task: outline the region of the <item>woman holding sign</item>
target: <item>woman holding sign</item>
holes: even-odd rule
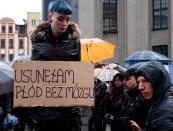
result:
[[[32,34],[31,36],[32,46],[32,54],[31,59],[33,60],[50,61],[80,61],[80,43],[79,39],[80,35],[80,31],[76,23],[71,22],[71,18],[72,10],[69,4],[67,3],[63,0],[55,0],[50,3],[48,7],[48,22],[45,22],[39,25]],[[81,121],[80,108],[78,107],[33,107],[29,109],[29,115],[35,124],[36,130],[41,131],[54,131],[52,130],[61,131],[80,131],[81,129]]]

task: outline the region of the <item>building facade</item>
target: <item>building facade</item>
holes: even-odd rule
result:
[[[33,31],[36,27],[37,25],[41,23],[41,19],[40,12],[27,12],[27,21],[26,19],[27,25],[27,34],[28,40],[27,38],[28,42],[27,40],[28,44],[28,54],[31,55],[31,51],[32,50],[31,46],[32,48],[31,43],[30,36]]]
[[[6,59],[10,61],[12,61],[14,58],[15,57],[19,55],[26,55],[28,53],[27,50],[27,30],[26,25],[16,25],[14,20],[10,18],[7,17],[5,18],[0,19],[0,58],[2,59]]]
[[[173,21],[172,17],[173,13],[173,1],[169,0],[132,0],[134,1],[128,0],[74,0],[76,1],[69,0],[65,0],[70,3],[74,11],[72,16],[72,20],[78,23],[81,30],[82,34],[81,38],[90,38],[97,37],[113,43],[117,45],[117,48],[113,59],[108,60],[103,62],[109,63],[111,62],[118,63],[122,64],[124,59],[134,52],[137,51],[148,50],[152,50],[158,52],[167,56],[173,59],[173,42],[172,31]],[[41,0],[47,2],[47,5],[43,5],[45,8],[51,0]]]
[[[103,62],[111,62],[123,64],[123,60],[131,54],[136,51],[148,50],[152,50],[158,52],[167,56],[173,59],[173,35],[172,31],[173,27],[173,1],[169,0],[132,0],[134,1],[128,0],[92,0],[94,1],[82,0],[83,1],[78,0],[78,22],[80,27],[82,31],[82,37],[87,38],[94,37],[98,37],[111,42],[117,45],[117,47],[114,58]]]
[[[105,61],[102,63],[108,63],[113,62],[122,64],[124,59],[134,52],[142,50],[151,50],[156,51],[165,55],[171,58],[173,58],[173,1],[169,0],[132,0],[65,0],[70,3],[73,9],[72,21],[77,22],[82,32],[81,38],[90,38],[97,37],[113,43],[118,46],[115,53],[114,58]],[[12,57],[12,54],[18,54],[16,55],[25,54],[31,54],[31,46],[30,35],[33,30],[41,21],[39,12],[28,12],[28,17],[26,21],[27,27],[27,39],[25,35],[18,35],[15,30],[19,31],[13,20],[10,22],[4,23],[4,20],[1,19],[0,37],[1,41],[1,57],[5,57],[7,58]],[[46,20],[47,16],[47,7],[50,0],[42,0],[42,20]],[[16,51],[20,44],[15,44],[14,50],[8,43],[4,48],[4,43],[14,42],[18,42],[19,38],[23,40],[26,45],[24,43],[23,49]],[[3,33],[2,31],[6,29],[15,31],[12,33]],[[24,28],[24,25],[19,27]]]
[[[14,20],[8,17],[0,19],[0,59],[5,59],[11,61],[16,57],[22,55],[30,55],[31,53],[31,43],[30,36],[32,32],[39,23],[41,22],[40,17],[40,12],[27,12],[27,20],[24,20],[24,24],[22,25],[20,25],[16,24]]]

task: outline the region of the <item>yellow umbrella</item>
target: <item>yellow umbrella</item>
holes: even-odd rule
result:
[[[102,40],[98,38],[93,38],[89,39],[80,39],[81,45],[81,61],[86,62],[90,62],[94,63],[114,57],[114,52],[116,45],[113,44],[109,42]]]

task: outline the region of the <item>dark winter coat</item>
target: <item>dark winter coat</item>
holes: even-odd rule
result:
[[[137,87],[133,89],[125,92],[123,92],[120,94],[119,95],[118,100],[115,102],[112,101],[110,95],[105,96],[108,100],[106,101],[107,109],[109,109],[107,113],[113,115],[116,119],[117,121],[120,118],[126,117],[132,120],[133,120],[138,123],[141,128],[143,128],[145,124],[145,116],[146,116],[145,112],[147,112],[147,108],[145,104],[144,100],[140,92],[137,88]],[[116,128],[120,125],[115,125],[114,123],[115,128]],[[109,103],[108,101],[109,99]],[[109,124],[109,121],[108,122]]]
[[[13,93],[12,92],[10,93],[5,94],[1,95],[0,96],[0,130],[4,130],[2,128],[2,123],[7,114],[11,114],[13,110]]]
[[[6,94],[0,95],[0,107],[2,108],[3,114],[9,114],[10,113],[11,114],[12,113],[13,105],[13,94],[12,93],[8,93]]]
[[[140,67],[136,72],[137,76],[139,76],[141,75],[152,84],[154,94],[151,100],[147,102],[149,107],[149,110],[147,114],[146,113],[147,117],[145,126],[145,130],[148,131],[172,131],[173,129],[173,99],[169,92],[170,88],[170,77],[168,73],[165,69],[163,65],[160,63],[155,61],[153,62],[149,62]]]
[[[36,30],[32,33],[31,37],[32,45],[32,54],[31,58],[32,60],[51,61],[80,61],[80,42],[79,40],[80,32],[77,25],[75,23],[71,23],[64,34],[59,38],[57,39],[54,37],[49,23],[47,22],[46,22],[39,25]],[[53,119],[61,121],[67,120],[71,120],[75,118],[79,118],[80,116],[80,108],[76,107],[34,107],[29,109],[29,116],[31,116],[31,118],[39,121],[44,120],[51,120]]]
[[[132,120],[133,120],[138,123],[141,128],[143,128],[145,124],[146,115],[144,114],[147,112],[147,108],[145,103],[143,97],[140,92],[137,88],[137,87],[131,90],[126,91],[121,99],[120,99],[118,104],[121,106],[120,115],[120,117],[128,117]]]
[[[59,38],[57,39],[54,37],[49,23],[47,22],[45,22],[37,27],[37,29],[33,32],[31,36],[32,46],[32,54],[31,59],[34,60],[54,61],[80,61],[80,42],[79,40],[80,32],[77,25],[75,23],[71,23],[64,34]]]
[[[94,115],[98,115],[102,117],[103,118],[107,110],[106,105],[104,104],[109,104],[105,102],[106,100],[105,101],[105,97],[107,94],[105,92],[107,88],[106,82],[100,82],[97,86],[96,85],[94,89],[95,93],[95,108],[94,106],[93,111]]]

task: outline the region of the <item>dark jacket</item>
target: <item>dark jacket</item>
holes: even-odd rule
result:
[[[0,107],[2,108],[3,114],[3,115],[10,114],[12,113],[13,105],[12,106],[13,102],[13,93],[12,92],[10,93],[5,94],[1,95],[0,96]]]
[[[107,88],[106,82],[100,82],[97,86],[96,85],[94,89],[95,93],[95,108],[94,106],[93,111],[94,115],[98,115],[102,117],[103,118],[105,113],[107,110],[106,105],[105,107],[106,102],[105,101],[105,97],[106,93],[105,92]]]
[[[118,104],[121,106],[120,115],[120,117],[128,117],[132,120],[133,120],[138,123],[140,127],[143,128],[144,128],[146,116],[147,108],[145,103],[143,97],[140,92],[137,88],[137,87],[131,90],[126,91],[121,99],[120,99]]]
[[[80,42],[79,40],[80,32],[77,25],[75,23],[71,23],[64,34],[59,38],[57,39],[54,37],[49,23],[45,21],[45,23],[40,24],[36,29],[31,35],[32,47],[32,53],[31,60],[52,61],[80,61]],[[29,109],[29,116],[33,119],[37,121],[47,120],[51,120],[53,119],[61,121],[74,119],[75,118],[79,118],[80,116],[80,108],[76,107],[34,107]]]
[[[145,113],[147,112],[147,108],[145,104],[144,100],[140,92],[137,88],[137,87],[131,90],[125,91],[127,92],[121,92],[123,93],[119,94],[118,100],[115,102],[112,101],[110,95],[104,96],[110,99],[108,100],[112,102],[110,102],[106,101],[107,105],[107,109],[109,109],[107,113],[113,115],[116,119],[114,120],[117,120],[125,117],[126,118],[130,118],[128,119],[133,120],[138,123],[138,125],[142,128],[144,127],[145,123],[145,119],[146,114]],[[112,123],[115,128],[118,128],[119,124],[115,125],[115,123]],[[108,117],[108,123],[112,124],[111,123]]]
[[[12,111],[13,107],[13,104],[12,106],[13,102],[13,93],[11,92],[6,94],[0,95],[0,130],[3,130],[2,125],[2,123],[4,119],[7,115],[7,114],[11,114],[13,110]]]
[[[147,114],[146,113],[147,117],[145,125],[145,130],[148,131],[172,131],[173,129],[173,99],[169,92],[170,88],[170,77],[168,73],[162,64],[158,62],[154,61],[155,62],[149,62],[140,67],[136,72],[136,75],[139,76],[141,75],[152,84],[154,94],[151,100],[147,102],[149,109],[148,113]]]
[[[49,23],[47,22],[45,22],[38,26],[36,30],[31,34],[32,48],[32,54],[31,59],[34,60],[56,61],[80,61],[80,42],[79,40],[80,32],[77,25],[75,23],[71,23],[64,34],[59,38],[57,39],[54,37]]]

